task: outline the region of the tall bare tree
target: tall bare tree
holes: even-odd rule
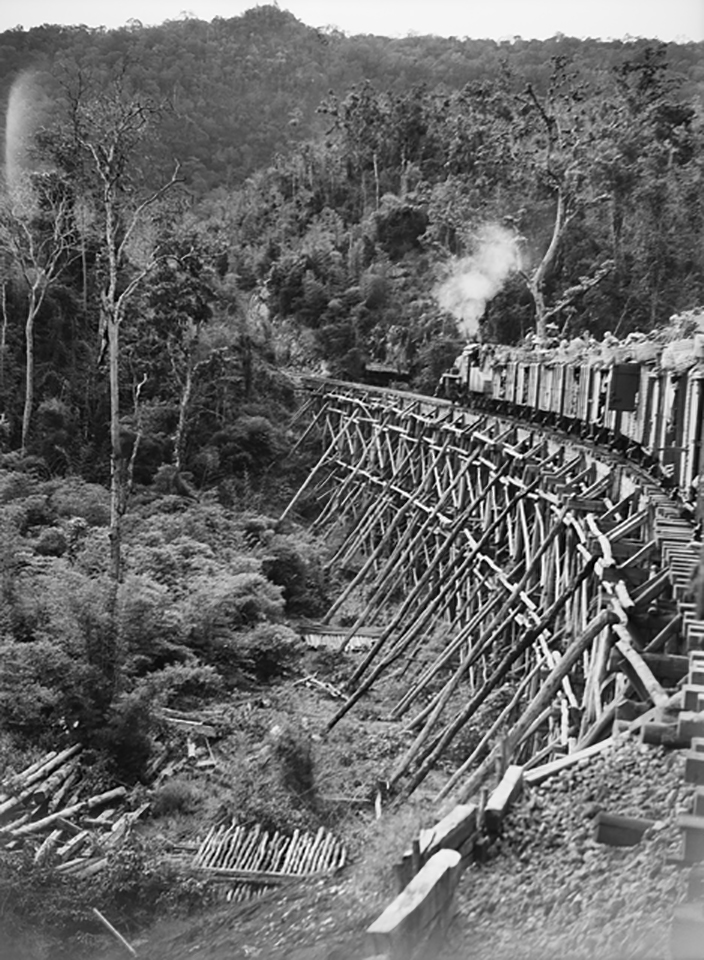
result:
[[[524,143],[536,176],[553,198],[554,208],[550,240],[536,266],[524,276],[534,303],[537,335],[544,339],[548,321],[558,316],[578,298],[603,280],[613,268],[613,260],[607,259],[597,265],[592,273],[571,286],[549,307],[546,302],[545,284],[554,266],[560,249],[571,223],[586,207],[610,200],[610,194],[594,190],[589,175],[598,141],[594,120],[584,102],[584,97],[564,58],[555,58],[550,88],[545,97],[539,97],[530,83],[519,100],[526,125],[524,129]]]
[[[119,379],[120,355],[120,330],[129,305],[137,290],[162,260],[155,222],[156,212],[164,195],[180,182],[178,162],[160,187],[146,190],[139,174],[142,145],[159,117],[159,105],[126,89],[126,85],[119,80],[95,95],[87,96],[81,86],[77,87],[70,101],[75,140],[84,155],[86,172],[93,185],[94,221],[100,253],[100,317],[101,361],[106,353],[110,398],[111,470],[110,574],[116,584],[121,580],[121,521],[126,509],[127,464],[121,441]]]
[[[30,431],[34,399],[34,347],[35,323],[51,286],[56,283],[65,267],[71,262],[75,240],[68,184],[53,172],[35,172],[27,175],[3,196],[0,208],[0,243],[21,278],[26,291],[26,306],[24,326],[25,344],[25,389],[21,436],[21,454],[26,452]]]

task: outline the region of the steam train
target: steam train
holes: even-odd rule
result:
[[[641,464],[666,486],[676,487],[683,501],[694,504],[699,498],[699,478],[704,476],[703,452],[704,430],[704,332],[690,336],[659,341],[636,333],[622,343],[613,337],[602,344],[583,340],[547,347],[534,337],[531,345],[519,349],[470,343],[440,380],[439,395],[481,409],[543,424],[600,444],[607,444]]]

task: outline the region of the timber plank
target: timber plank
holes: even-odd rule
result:
[[[634,846],[640,842],[644,833],[654,825],[655,821],[650,819],[621,816],[607,813],[602,811],[597,815],[594,825],[594,841],[612,846]]]
[[[671,935],[670,944],[672,960],[702,960],[702,943],[704,943],[704,914],[700,903],[684,903],[675,908],[671,929]]]
[[[408,885],[370,926],[367,930],[367,943],[370,952],[385,955],[394,960],[405,956],[418,941],[428,935],[447,912],[458,880],[461,857],[457,851],[442,849],[430,859]]]
[[[511,804],[521,791],[523,782],[523,767],[518,765],[509,765],[500,783],[491,795],[485,807],[485,821],[487,829],[495,833],[499,831]]]
[[[704,754],[694,751],[692,751],[685,755],[685,772],[684,777],[686,782],[700,786],[704,786]]]

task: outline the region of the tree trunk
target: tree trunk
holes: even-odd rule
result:
[[[3,401],[3,409],[0,413],[2,417],[5,413],[5,408],[4,404],[5,398],[5,359],[8,321],[7,312],[7,280],[2,285],[2,325],[0,331],[0,397]]]
[[[124,467],[120,433],[119,388],[119,324],[114,316],[108,315],[106,319],[106,328],[108,340],[109,360],[111,459],[110,543],[110,575],[114,583],[119,583],[121,578],[121,522],[124,509]]]
[[[179,475],[182,469],[182,465],[184,446],[187,415],[192,391],[193,377],[193,368],[189,360],[179,406],[179,416],[176,431],[174,450],[174,457],[176,469]]]
[[[565,203],[563,191],[560,186],[557,191],[557,204],[553,232],[550,243],[537,269],[528,282],[529,289],[534,301],[536,316],[536,335],[542,339],[546,337],[546,311],[543,290],[546,277],[555,260],[560,240],[568,223],[568,219],[565,215]]]
[[[32,294],[28,308],[25,329],[26,362],[25,373],[25,394],[22,423],[21,444],[20,455],[25,456],[27,446],[33,403],[34,355],[33,335],[34,321],[36,314],[36,303]]]

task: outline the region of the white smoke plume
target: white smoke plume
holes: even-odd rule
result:
[[[522,266],[517,239],[513,233],[498,224],[486,224],[477,231],[474,252],[469,256],[454,260],[448,276],[436,289],[435,295],[440,307],[453,315],[457,321],[463,335],[468,339],[478,336],[479,322],[484,313],[487,304],[499,291],[508,277]]]
[[[34,138],[50,108],[50,101],[44,90],[37,74],[32,71],[26,71],[17,77],[10,91],[7,108],[5,136],[5,181],[9,195],[17,200],[27,190],[28,174],[40,167],[34,148]]]

